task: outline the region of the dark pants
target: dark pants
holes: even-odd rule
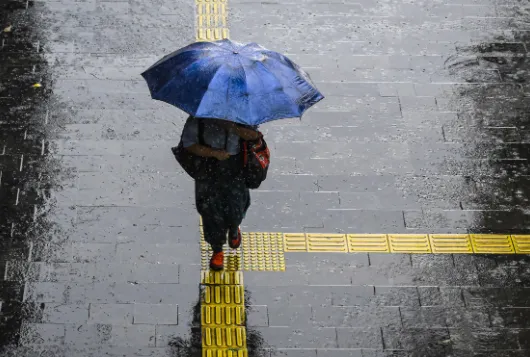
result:
[[[195,188],[196,206],[199,213],[202,217],[203,227],[205,239],[211,246],[214,252],[222,251],[222,247],[226,242],[228,232],[237,230],[243,219],[250,205],[250,193],[243,180],[238,178],[226,181],[215,180],[195,181]]]

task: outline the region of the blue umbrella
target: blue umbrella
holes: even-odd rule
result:
[[[171,104],[195,117],[222,119],[248,125],[258,125],[268,121],[284,118],[300,117],[310,107],[324,98],[312,82],[308,74],[285,56],[254,43],[246,45],[228,40],[221,40],[213,42],[196,42],[166,56],[153,65],[142,74],[148,85],[152,98]]]

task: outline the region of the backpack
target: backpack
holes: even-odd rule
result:
[[[270,162],[270,153],[267,145],[263,137],[253,141],[243,141],[243,151],[244,175],[246,186],[250,189],[257,189],[266,178]]]
[[[197,156],[183,147],[182,137],[177,147],[172,147],[171,149],[174,156],[183,169],[185,170],[187,174],[195,180],[205,180],[209,177],[213,167],[216,165],[216,159]],[[204,145],[203,137],[204,125],[201,119],[199,120],[198,127],[198,134],[199,144]]]

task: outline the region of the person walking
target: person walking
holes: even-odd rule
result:
[[[283,118],[301,118],[305,111],[324,98],[311,80],[309,74],[287,57],[253,42],[246,44],[225,39],[211,42],[203,41],[193,43],[165,56],[151,66],[141,74],[148,86],[152,98],[173,105],[190,115],[185,124],[179,146],[171,149],[177,160],[188,174],[195,179],[196,207],[202,217],[205,238],[214,251],[209,268],[216,270],[223,269],[223,246],[228,238],[229,247],[236,248],[241,244],[241,233],[239,227],[250,205],[249,189],[256,189],[266,178],[270,154],[266,144],[257,130],[258,125]]]
[[[195,195],[196,209],[202,218],[205,241],[210,244],[213,252],[210,262],[210,270],[222,270],[224,261],[223,247],[228,239],[229,248],[238,249],[241,243],[241,234],[240,225],[250,205],[250,193],[243,174],[243,161],[241,155],[241,140],[257,140],[262,135],[254,129],[226,121],[211,119],[206,120],[190,116],[184,126],[181,139],[184,148],[196,156],[217,159],[216,164],[208,168],[208,176],[204,179],[195,180]]]

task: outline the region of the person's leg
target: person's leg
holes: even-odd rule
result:
[[[242,237],[241,234],[240,226],[250,205],[250,194],[249,190],[243,182],[236,181],[232,186],[228,197],[229,205],[231,207],[230,214],[226,217],[229,229],[229,244],[231,248],[236,249],[240,246]]]
[[[219,252],[223,250],[223,246],[226,241],[226,232],[216,219],[211,219],[211,217],[202,215],[203,229],[205,240],[211,247],[214,252]]]
[[[213,253],[210,262],[210,268],[213,270],[222,270],[224,261],[223,250],[223,246],[226,242],[226,230],[222,213],[219,209],[223,205],[219,203],[220,197],[213,183],[201,181],[196,181],[195,187],[196,201],[196,208],[202,218],[204,237],[205,241],[211,246]]]

